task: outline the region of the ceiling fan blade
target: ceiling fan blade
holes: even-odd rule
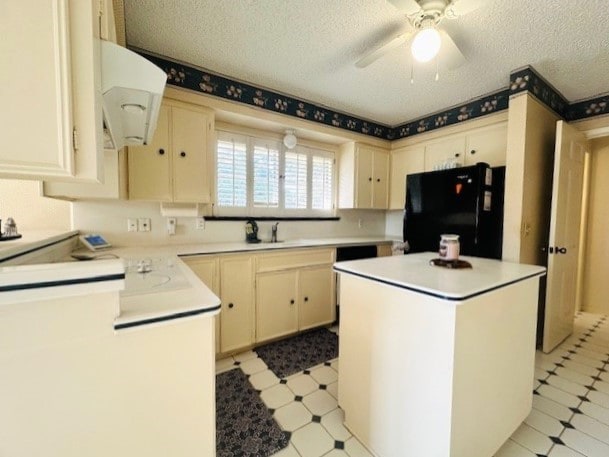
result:
[[[445,13],[447,18],[456,18],[467,14],[483,6],[488,0],[454,0],[452,4],[447,8]]]
[[[421,6],[414,0],[386,0],[390,3],[395,7],[398,11],[407,15],[412,15],[417,13],[421,10]]]
[[[442,40],[441,51],[441,64],[445,66],[450,70],[457,68],[465,63],[466,59],[452,39],[448,33],[444,30],[440,30],[441,40]]]
[[[354,64],[359,68],[364,68],[366,67],[393,49],[405,43],[410,37],[413,33],[408,32],[398,36],[377,48],[371,51],[359,60]]]

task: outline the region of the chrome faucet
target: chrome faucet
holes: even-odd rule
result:
[[[271,228],[272,233],[271,234],[271,241],[272,243],[276,243],[277,241],[277,230],[279,222],[276,222],[278,223],[273,224]]]

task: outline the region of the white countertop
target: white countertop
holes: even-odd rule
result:
[[[0,261],[13,256],[27,251],[39,249],[43,247],[69,238],[79,234],[77,230],[71,231],[49,230],[38,230],[34,231],[28,231],[22,232],[22,238],[4,241],[0,241]]]
[[[471,263],[472,269],[452,269],[430,265],[429,261],[438,257],[436,253],[424,253],[341,262],[335,263],[334,269],[340,273],[351,274],[449,300],[463,300],[527,278],[544,275],[546,271],[545,267],[507,262],[498,260],[461,256],[460,259]]]

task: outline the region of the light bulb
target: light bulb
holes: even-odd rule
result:
[[[441,44],[441,38],[439,33],[435,27],[427,27],[422,29],[418,32],[413,40],[411,47],[411,52],[414,58],[419,62],[427,62],[434,58],[438,54]]]
[[[296,145],[297,143],[297,139],[295,135],[293,130],[286,130],[286,133],[283,140],[284,145],[289,149],[293,149]]]

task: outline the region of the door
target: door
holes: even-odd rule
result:
[[[237,349],[251,345],[253,341],[253,292],[254,288],[253,281],[253,262],[251,257],[246,256],[231,258],[221,258],[220,263],[221,288],[220,295],[222,302],[222,308],[220,317],[221,327],[221,352],[225,353]]]
[[[425,147],[420,146],[406,147],[391,152],[391,165],[390,170],[391,174],[390,183],[389,210],[400,210],[404,209],[405,205],[406,177],[408,174],[424,172],[424,157]]]
[[[582,190],[585,153],[590,149],[582,133],[562,121],[557,121],[555,157],[549,240],[547,282],[543,343],[543,352],[549,352],[572,333],[576,302],[576,286],[580,227],[581,221]]]
[[[173,196],[175,202],[210,202],[209,178],[208,180],[209,169],[207,165],[208,139],[210,125],[209,118],[205,113],[181,108],[173,107],[172,112],[173,167]]]
[[[298,327],[297,298],[297,288],[298,270],[291,270],[257,275],[256,296],[256,341],[259,342],[296,332]]]
[[[333,279],[334,274],[331,265],[302,269],[299,275],[300,288],[299,317],[299,330],[302,330],[333,322],[335,318],[335,313]]]
[[[372,208],[372,195],[373,167],[374,155],[375,151],[371,148],[363,146],[358,146],[356,153],[356,194],[355,198],[356,200],[355,207],[361,209]]]

